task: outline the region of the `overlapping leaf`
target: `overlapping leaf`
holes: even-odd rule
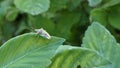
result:
[[[52,59],[52,64],[47,68],[78,68],[76,67],[85,68],[104,68],[102,67],[106,68],[110,68],[111,66],[109,62],[103,59],[98,55],[97,54],[97,53],[91,50],[85,48],[75,47],[66,45],[64,46],[60,46],[59,49],[57,49],[55,57]]]

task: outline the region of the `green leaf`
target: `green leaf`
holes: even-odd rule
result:
[[[110,0],[101,7],[105,8],[110,7],[115,5],[120,4],[120,0]]]
[[[107,12],[103,9],[95,9],[91,11],[90,18],[92,21],[97,21],[101,23],[103,25],[107,25]]]
[[[98,5],[103,1],[101,0],[88,0],[90,6],[93,7],[97,6]]]
[[[105,59],[106,59],[112,63],[113,67],[114,68],[120,68],[120,64],[119,66],[120,60],[120,52],[119,54],[120,50],[120,45],[116,42],[115,38],[111,35],[109,31],[104,28],[106,27],[104,27],[98,23],[94,22],[93,23],[88,29],[85,34],[85,38],[84,36],[83,41],[82,47],[84,47],[97,51],[99,55],[103,57]]]
[[[25,20],[21,21],[17,30],[15,33],[15,35],[19,35],[24,32],[27,33],[25,32],[30,31],[30,29],[27,25],[25,21],[23,21]]]
[[[56,49],[63,43],[64,39],[55,37],[53,37],[50,39],[46,39],[39,36],[38,37],[36,33],[26,33],[28,34],[24,34],[20,36],[18,36],[16,37],[11,39],[4,44],[0,47],[0,68],[21,68],[19,67],[26,68],[45,68],[51,63],[50,59],[52,58],[54,54]]]
[[[108,20],[109,24],[115,28],[119,29],[120,31],[120,18],[119,20],[120,16],[120,9],[119,11],[120,4],[118,5],[117,5],[113,7],[112,6],[108,16]],[[113,10],[114,10],[114,11],[113,12]]]
[[[67,2],[70,0],[51,0],[51,5],[49,11],[55,12],[56,11],[63,9],[67,7]]]
[[[91,50],[84,48],[76,47],[65,45],[63,46],[61,46],[57,49],[55,57],[52,59],[52,64],[47,68],[77,68],[79,66],[81,68],[103,68],[104,67],[109,68],[109,62],[108,62],[104,60],[98,55],[97,54],[97,53]]]
[[[9,21],[14,21],[16,18],[18,14],[19,13],[17,9],[13,7],[11,7],[8,11],[6,15],[6,19]]]
[[[12,24],[8,22],[4,22],[1,27],[1,32],[3,33],[1,33],[4,37],[4,41],[5,41],[12,37],[14,32],[15,28]]]
[[[0,3],[0,20],[4,19],[4,17],[8,10],[11,6],[13,4],[13,0],[5,0],[1,2]]]
[[[33,15],[37,15],[42,13],[48,10],[48,9],[50,5],[50,1],[48,0],[34,0],[36,1],[32,0],[14,0],[14,3],[18,9],[22,11]]]
[[[77,12],[73,13],[75,12],[64,12],[60,14],[62,15],[58,17],[56,28],[56,35],[64,38],[69,39],[69,38],[71,34],[71,29],[74,24],[78,23],[80,18],[81,14]],[[59,32],[59,33],[58,34],[58,32]]]
[[[80,3],[84,0],[71,0],[67,3],[68,5],[68,9],[71,10],[72,10],[76,8],[80,5],[82,4]]]

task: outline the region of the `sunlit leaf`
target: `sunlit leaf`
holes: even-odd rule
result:
[[[4,44],[0,47],[0,68],[20,68],[18,67],[27,68],[45,68],[51,63],[50,59],[52,58],[54,54],[56,49],[63,43],[64,39],[55,37],[53,37],[50,39],[43,38],[38,35],[34,33],[26,33],[28,34],[24,34],[20,36],[18,36],[16,37],[11,39]]]
[[[103,59],[98,55],[97,54],[97,53],[91,50],[85,48],[75,47],[66,45],[64,46],[60,46],[59,49],[57,49],[55,57],[52,59],[52,64],[47,68],[77,68],[79,66],[81,68],[104,68],[102,67],[109,68],[111,66],[109,62]]]

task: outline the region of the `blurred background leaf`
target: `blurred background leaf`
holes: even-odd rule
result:
[[[14,3],[17,8],[22,12],[25,12],[33,15],[37,15],[42,13],[48,10],[50,3],[50,1],[48,0],[38,0],[34,1],[30,0],[14,0]]]

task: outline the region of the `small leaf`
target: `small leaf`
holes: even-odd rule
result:
[[[103,9],[95,9],[91,11],[90,17],[92,21],[97,21],[101,23],[101,24],[106,26],[107,24],[107,12]]]
[[[32,0],[14,0],[14,3],[18,9],[22,11],[33,15],[37,15],[42,13],[48,10],[50,3],[50,1],[48,0],[34,0],[36,1]]]
[[[120,30],[120,18],[119,20],[120,16],[120,9],[119,11],[120,4],[118,5],[117,5],[111,8],[111,9],[108,16],[108,20],[109,24],[115,28]],[[113,10],[114,10],[114,11],[113,12]]]
[[[16,8],[13,8],[9,9],[6,15],[6,19],[9,21],[14,21],[16,18],[19,12],[18,11]]]
[[[13,4],[13,0],[3,0],[5,1],[1,1],[0,4],[0,22],[3,18],[4,20],[4,17],[8,10],[11,6]]]
[[[0,47],[0,68],[20,68],[18,67],[25,68],[45,68],[51,63],[50,59],[52,58],[54,54],[56,49],[63,43],[64,39],[55,37],[51,37],[53,38],[50,40],[37,36],[37,34],[33,33],[26,33],[28,34],[24,34],[20,36],[18,36],[16,37],[11,39],[4,44]]]

